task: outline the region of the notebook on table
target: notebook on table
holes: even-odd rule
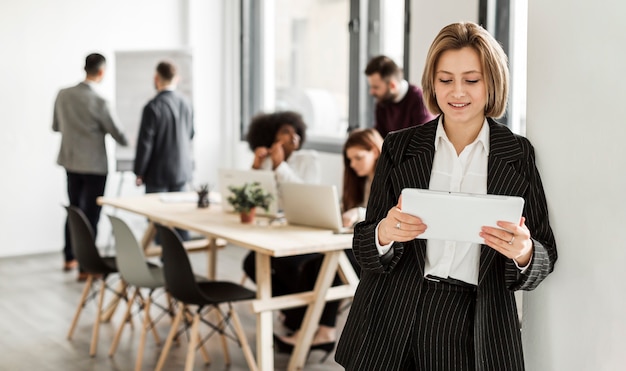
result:
[[[307,184],[297,183],[281,183],[282,204],[284,216],[288,224],[306,226],[327,229],[331,230],[335,233],[352,233],[354,229],[343,227],[341,211],[339,205],[339,201],[337,189],[334,185]]]
[[[232,186],[240,187],[247,183],[258,182],[265,192],[272,194],[273,198],[267,212],[262,208],[257,208],[257,215],[274,217],[278,215],[278,198],[277,185],[274,172],[266,170],[242,169],[230,169],[222,168],[218,170],[218,177],[219,189],[221,196],[221,202],[223,210],[227,212],[234,212],[234,208],[227,200],[231,192],[227,187]]]
[[[410,188],[405,188],[402,192],[402,211],[420,217],[427,226],[427,230],[417,238],[424,239],[434,239],[471,242],[481,244],[485,242],[479,235],[482,226],[488,226],[499,228],[496,221],[507,221],[516,223],[520,221],[525,200],[521,197],[480,194],[459,193]]]

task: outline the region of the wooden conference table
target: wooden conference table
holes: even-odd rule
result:
[[[256,345],[257,349],[257,363],[259,370],[274,371],[273,340],[273,315],[271,311],[305,305],[309,305],[301,329],[301,334],[289,361],[288,370],[298,370],[303,368],[320,317],[326,301],[353,297],[359,280],[343,250],[352,246],[352,234],[334,234],[329,230],[287,225],[254,224],[248,225],[240,223],[238,214],[224,213],[219,205],[211,204],[209,208],[197,208],[196,202],[190,202],[194,194],[190,193],[170,194],[165,198],[158,194],[112,198],[108,197],[98,198],[98,203],[131,212],[149,218],[150,223],[141,242],[147,247],[154,235],[154,223],[193,231],[208,237],[209,277],[214,278],[218,276],[217,240],[222,239],[232,244],[256,251],[256,271],[257,299],[252,302],[252,308],[257,317]],[[276,297],[272,297],[271,282],[270,257],[282,257],[310,253],[324,253],[325,257],[313,291]],[[337,271],[346,284],[341,286],[331,287]],[[178,194],[180,202],[175,201]]]

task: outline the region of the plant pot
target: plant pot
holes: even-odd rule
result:
[[[241,223],[248,224],[253,223],[255,218],[255,208],[251,208],[249,212],[242,212],[240,213],[240,217]]]
[[[199,191],[197,192],[198,196],[198,200],[197,204],[198,208],[205,208],[209,207],[209,192]]]

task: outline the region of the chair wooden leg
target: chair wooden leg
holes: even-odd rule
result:
[[[167,301],[167,309],[169,313],[170,317],[170,318],[173,322],[175,315],[176,317],[176,309],[172,303],[174,303],[174,298],[172,298],[172,296],[169,291],[165,291],[165,297]]]
[[[149,326],[151,326],[151,320],[149,314],[151,302],[151,295],[148,295],[145,300],[144,311],[144,319],[141,334],[139,347],[138,348],[136,361],[135,366],[135,371],[140,371],[141,369],[146,338]]]
[[[115,335],[109,351],[109,357],[113,357],[120,340],[123,330],[128,322],[131,320],[131,312],[133,304],[138,294],[139,288],[135,288],[135,290],[132,295],[127,305],[127,308],[124,315],[122,322],[121,322],[117,331]]]
[[[159,357],[155,371],[161,371],[166,359],[173,340],[176,335],[178,327],[185,311],[185,306],[183,303],[179,303],[179,308],[178,312],[175,317],[173,322],[169,333],[164,346]]]
[[[211,358],[202,341],[202,337],[198,328],[198,334],[197,339],[198,343],[198,347],[201,353],[205,363],[205,365],[209,365],[211,362]],[[210,312],[210,310],[207,314],[207,316]],[[193,317],[192,320],[193,322]]]
[[[168,308],[169,315],[170,315],[172,323],[173,323],[174,319],[177,315],[176,310],[175,300],[172,297],[168,291],[166,291],[166,296]],[[178,337],[177,337],[173,340],[175,341],[177,345],[181,345]]]
[[[174,301],[174,299],[173,299],[168,291],[166,291],[166,297],[168,309],[168,312],[172,321],[175,316],[175,306],[173,305]]]
[[[93,282],[93,276],[89,274],[86,283],[85,283],[79,304],[73,318],[67,337],[69,341],[71,339],[83,307],[87,299]]]
[[[223,332],[220,335],[223,351],[224,355],[225,365],[229,366],[231,364],[231,360],[228,348],[227,339],[224,333],[226,325],[223,317],[218,307],[216,307],[215,310],[218,322],[220,323],[219,329]]]
[[[161,345],[161,339],[156,329],[156,325],[153,320],[150,314],[150,311],[148,306],[146,306],[144,312],[145,317],[144,322],[147,317],[148,323],[146,328],[150,329],[157,345]],[[150,301],[150,306],[152,303],[153,298],[152,296],[154,292],[154,290],[150,290],[150,291],[147,297],[147,301]]]
[[[197,344],[199,336],[199,327],[200,317],[198,313],[195,313],[193,317],[192,325],[190,333],[186,359],[185,366],[185,371],[192,371],[193,369]]]
[[[154,321],[151,316],[148,315],[149,324],[148,325],[153,335],[156,345],[160,346],[162,343],[162,342],[161,338],[156,329],[156,325]]]
[[[139,313],[142,311],[145,306],[145,303],[146,301],[143,296],[141,292],[141,290],[138,290],[137,296],[139,304]],[[132,315],[129,320],[130,325],[133,330],[134,328],[134,321]],[[140,324],[144,323],[142,322],[144,321],[140,321]]]
[[[257,363],[247,340],[246,335],[244,331],[239,318],[235,310],[231,306],[229,310],[230,317],[232,318],[234,328],[241,345],[242,350],[248,366],[251,371],[258,371]]]
[[[205,362],[205,365],[209,365],[211,363],[211,359],[209,354],[208,353],[208,352],[202,343],[202,339],[200,333],[198,333],[198,339],[199,349]]]
[[[101,322],[109,322],[114,313],[117,308],[119,301],[122,297],[126,297],[126,292],[128,285],[124,280],[120,280],[120,282],[116,291],[119,294],[113,296],[111,301],[103,312],[101,316]]]
[[[93,326],[91,343],[90,350],[90,356],[94,357],[96,353],[98,339],[99,329],[103,304],[104,297],[106,284],[103,277],[102,279],[99,279],[101,282],[100,290],[98,298],[98,306],[96,315]]]

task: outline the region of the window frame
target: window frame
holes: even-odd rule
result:
[[[380,5],[382,0],[350,0],[350,19],[346,20],[350,41],[349,50],[348,123],[348,130],[370,126],[373,121],[373,110],[375,102],[369,95],[367,81],[363,73],[369,58],[380,53]],[[268,0],[240,0],[240,20],[241,24],[240,31],[240,102],[240,139],[244,142],[248,125],[254,113],[264,110],[263,94],[264,72],[263,41],[263,22],[262,15]],[[344,138],[336,138],[309,136],[304,147],[332,153],[341,153]],[[408,57],[407,53],[409,28],[408,23],[409,15],[405,13],[405,39],[404,44],[405,64]],[[405,10],[408,5],[410,0],[405,0]]]
[[[383,0],[350,0],[350,18],[346,22],[349,34],[348,131],[356,128],[371,127],[373,120],[375,101],[369,94],[367,80],[363,72],[370,58],[381,53],[381,36],[380,30],[381,14],[380,8]],[[240,0],[240,77],[240,139],[244,141],[251,118],[257,112],[264,111],[267,102],[263,102],[265,77],[264,34],[265,22],[271,22],[263,16],[273,4],[273,0]],[[502,45],[507,55],[509,54],[510,14],[510,0],[479,0],[479,23],[486,27]],[[331,153],[341,153],[344,139],[318,136],[309,136],[303,147]],[[409,80],[410,52],[410,30],[411,8],[410,0],[404,0],[404,55],[403,62],[405,79]],[[508,114],[511,107],[507,107],[507,114],[499,121],[509,126]]]

